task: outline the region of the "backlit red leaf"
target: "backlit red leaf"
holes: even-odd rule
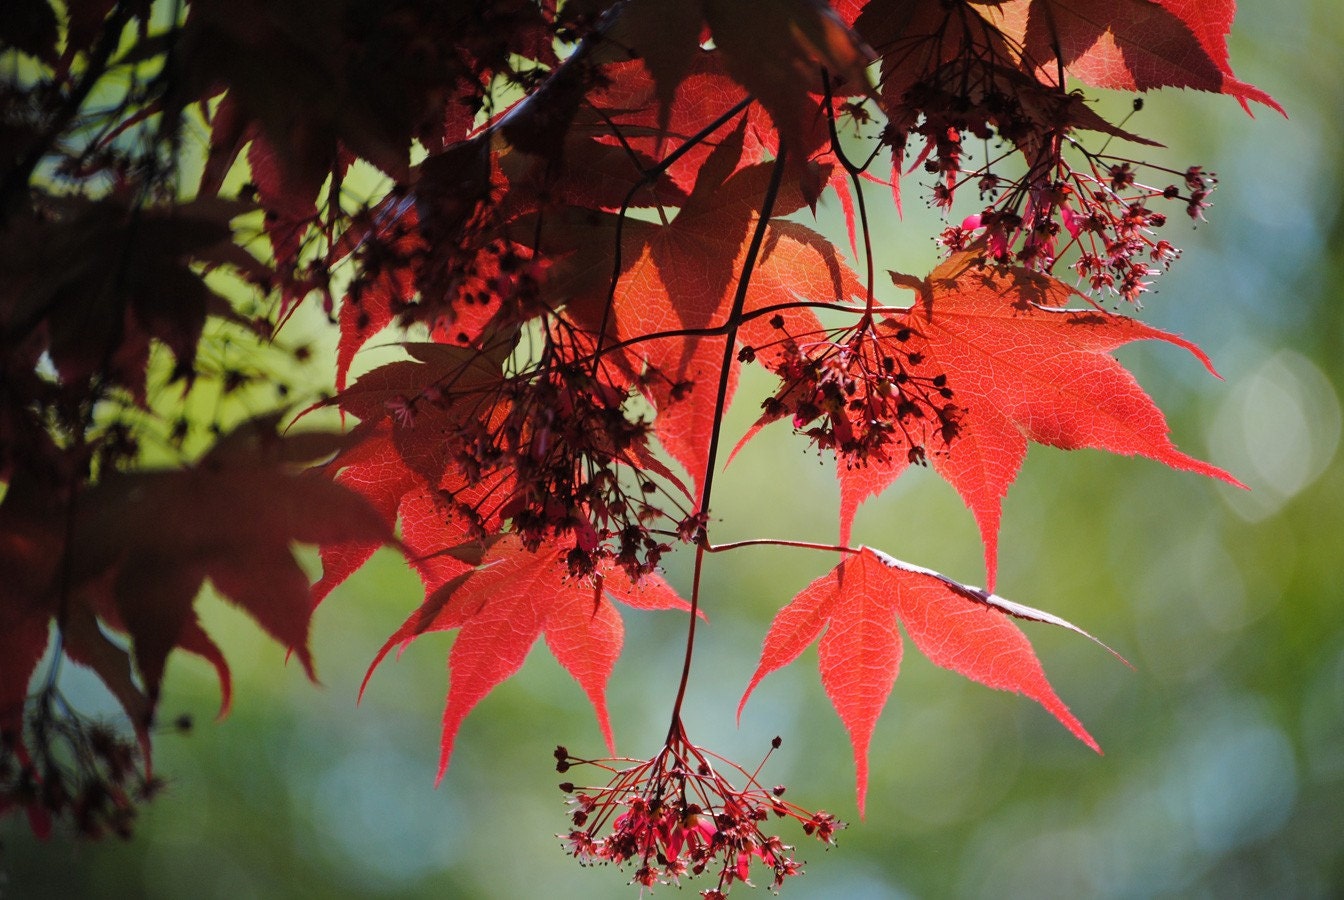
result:
[[[82,493],[69,533],[40,525],[50,518],[50,499],[31,495],[26,484],[11,489],[0,508],[0,558],[8,575],[0,606],[9,611],[0,634],[0,656],[5,659],[0,730],[14,729],[33,667],[46,645],[48,623],[56,619],[66,655],[93,670],[123,707],[140,740],[148,766],[150,729],[168,656],[179,647],[212,663],[221,681],[221,714],[230,706],[231,684],[227,662],[198,621],[194,603],[207,581],[299,659],[310,676],[314,673],[307,643],[311,608],[307,577],[293,556],[293,543],[370,545],[391,541],[390,527],[362,497],[316,471],[296,471],[294,465],[330,455],[343,443],[339,436],[310,433],[283,438],[275,435],[273,417],[246,422],[224,437],[197,464],[181,470],[110,473]],[[109,632],[127,635],[130,647],[109,638]]]
[[[1146,456],[1168,465],[1240,485],[1230,474],[1181,452],[1171,443],[1165,417],[1134,379],[1108,352],[1134,340],[1160,340],[1187,349],[1212,373],[1210,360],[1192,343],[1129,318],[1095,309],[1065,309],[1074,292],[1059,280],[1018,268],[980,268],[967,253],[943,262],[919,288],[922,297],[910,309],[879,324],[879,339],[923,360],[915,369],[927,376],[944,375],[959,416],[956,435],[949,442],[931,431],[924,436],[930,462],[954,487],[975,515],[985,545],[988,587],[993,588],[1002,499],[1016,476],[1030,441],[1067,449],[1096,448],[1122,454]],[[870,459],[866,466],[839,466],[844,534],[858,505],[890,484],[910,464],[907,454],[894,449],[885,460]]]
[[[860,93],[869,87],[865,70],[875,55],[823,0],[702,0],[709,28],[730,74],[767,108],[780,134],[782,145],[805,159],[811,149],[825,142],[825,116],[814,96],[821,93],[820,69],[827,68],[832,78],[851,93]]]
[[[760,661],[739,705],[739,716],[751,693],[766,675],[790,663],[819,636],[818,656],[822,685],[849,733],[854,752],[858,806],[862,814],[867,791],[869,741],[898,673],[902,651],[897,621],[931,662],[994,688],[1019,692],[1039,702],[1083,742],[1099,752],[1098,745],[1055,694],[1025,636],[1010,622],[1000,599],[960,585],[936,573],[909,566],[866,547],[809,586],[777,614],[764,642]],[[1032,618],[1078,630],[1064,621],[1020,607]]]
[[[695,332],[725,327],[751,230],[768,181],[769,165],[762,164],[735,171],[742,140],[739,133],[719,146],[707,162],[697,185],[676,220],[653,233],[637,262],[618,283],[616,314],[618,335],[627,340],[664,332],[689,332],[635,343],[626,352],[633,368],[649,367],[646,390],[658,411],[654,429],[663,445],[697,483],[704,477],[725,337]],[[800,300],[836,301],[863,291],[860,281],[826,242],[798,223],[783,221],[771,224],[745,300],[746,314],[776,304],[793,304]],[[764,316],[747,320],[738,331],[738,343],[761,348],[767,358],[783,332],[797,337],[818,334],[822,328],[810,310],[795,306],[781,310],[782,328],[774,328]],[[776,211],[786,213],[802,208],[805,199],[795,189],[782,192]],[[728,370],[730,397],[736,379],[736,362]]]
[[[1249,101],[1259,102],[1282,113],[1283,108],[1264,92],[1233,77],[1225,41],[1236,9],[1233,0],[1017,0],[990,8],[986,17],[1003,25],[1008,34],[1021,41],[1027,60],[1048,74],[1061,63],[1070,75],[1097,87],[1144,91],[1172,85],[1234,96],[1249,112]]]
[[[444,584],[386,642],[370,666],[369,675],[391,649],[428,632],[460,629],[448,660],[450,674],[448,696],[443,720],[439,780],[448,768],[457,732],[467,715],[491,690],[518,671],[537,638],[543,635],[553,656],[576,680],[590,699],[609,750],[615,752],[605,699],[605,688],[624,641],[621,619],[608,596],[643,609],[688,608],[658,575],[649,575],[636,587],[617,569],[595,579],[570,577],[561,547],[547,546],[534,553],[524,549],[516,538],[506,537],[490,550],[479,567]]]

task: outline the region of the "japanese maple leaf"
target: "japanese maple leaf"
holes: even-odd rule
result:
[[[575,128],[597,133],[597,139],[608,141],[626,153],[643,151],[651,158],[663,158],[661,165],[673,184],[687,191],[693,190],[705,163],[720,141],[714,136],[691,142],[704,127],[752,96],[727,72],[722,54],[699,52],[690,58],[685,75],[671,82],[651,77],[645,66],[655,66],[652,59],[612,63],[603,68],[604,82],[591,92],[575,120]],[[805,191],[808,205],[814,204],[825,179],[821,177],[828,156],[829,130],[818,100],[810,102],[806,142],[818,148],[804,157],[794,156],[786,173]],[[763,163],[777,154],[780,143],[769,114],[759,103],[750,103],[741,114],[744,127],[737,169]],[[829,186],[835,189],[849,226],[851,246],[856,244],[853,201],[848,188],[848,176],[842,167],[833,166]],[[663,4],[655,13],[680,15],[687,10],[698,16],[692,4]],[[656,195],[666,205],[666,188],[661,185],[634,193],[634,200]],[[675,92],[675,101],[668,110],[659,105],[663,87]],[[632,3],[621,17],[622,26],[636,9]],[[836,101],[847,93],[835,85]],[[618,139],[606,133],[610,128],[620,135]],[[652,41],[661,48],[670,42]]]
[[[1058,65],[1083,82],[1097,87],[1144,91],[1168,85],[1233,95],[1249,113],[1252,100],[1284,113],[1283,108],[1266,93],[1233,77],[1225,41],[1235,13],[1235,0],[1012,0],[983,6],[983,14],[1023,48],[1025,60],[1050,78]]]
[[[729,74],[766,108],[780,133],[781,143],[802,160],[825,138],[825,123],[811,94],[820,94],[822,66],[853,91],[867,87],[865,68],[874,56],[824,0],[688,0],[676,4],[653,0],[636,0],[626,5],[612,35],[617,46],[629,47],[643,60],[656,84],[659,103],[659,130],[667,129],[677,88],[690,73],[700,49],[702,32],[708,30]]]
[[[518,671],[536,640],[543,635],[554,657],[573,676],[590,699],[609,750],[615,750],[605,699],[606,685],[622,647],[624,626],[611,598],[640,609],[689,609],[688,605],[657,575],[647,575],[636,587],[617,567],[592,579],[569,576],[562,548],[547,544],[534,553],[524,549],[517,538],[510,536],[499,541],[486,555],[480,566],[455,578],[429,596],[421,607],[388,639],[371,664],[363,686],[393,646],[403,647],[426,632],[460,629],[448,659],[450,678],[443,724],[438,780],[444,778],[459,728],[468,714],[491,690]]]
[[[503,378],[501,368],[514,344],[513,334],[493,335],[484,348],[472,348],[433,342],[409,342],[401,344],[411,358],[390,363],[369,371],[335,397],[321,405],[332,405],[366,423],[390,421],[392,440],[400,457],[430,485],[436,485],[449,467],[452,450],[443,438],[452,424],[478,416],[483,403],[493,399]]]
[[[350,446],[325,467],[325,471],[338,484],[363,496],[389,526],[397,521],[405,498],[425,483],[403,461],[394,444],[391,421],[378,421],[352,431]],[[323,545],[320,549],[323,575],[312,587],[312,604],[315,608],[337,587],[364,565],[381,544],[376,541],[359,541]]]
[[[725,328],[750,236],[768,181],[769,163],[735,170],[743,139],[739,130],[719,145],[707,161],[687,202],[673,222],[653,232],[639,257],[617,284],[616,327],[621,338],[633,342],[625,352],[635,369],[647,365],[646,390],[656,408],[655,431],[663,445],[697,483],[704,477],[726,338],[715,334],[678,334],[674,332]],[[799,299],[833,301],[862,293],[862,284],[829,244],[801,224],[772,221],[746,295],[745,314],[776,304],[796,304]],[[755,347],[775,345],[781,332],[761,316],[742,322],[738,342]],[[821,327],[810,310],[794,306],[779,310],[783,329],[794,336],[819,334]],[[786,214],[802,207],[805,200],[797,190],[782,191],[774,211]],[[737,362],[727,372],[729,396],[735,383]],[[666,331],[672,336],[643,339]]]
[[[858,808],[863,813],[867,791],[869,741],[899,671],[903,648],[897,624],[932,662],[996,689],[1016,691],[1040,703],[1083,742],[1100,753],[1099,745],[1053,691],[1026,637],[1007,617],[1013,615],[1085,632],[1059,618],[959,584],[935,572],[908,565],[870,548],[863,549],[811,584],[777,614],[765,638],[759,663],[739,704],[738,716],[762,678],[792,662],[819,637],[818,655],[822,685],[848,731],[854,751]]]
[[[26,573],[7,582],[3,604],[23,612],[0,633],[0,657],[6,658],[4,702],[7,710],[24,689],[46,643],[46,623],[57,618],[65,653],[97,674],[126,709],[148,757],[148,734],[168,654],[178,647],[204,657],[218,670],[227,710],[229,695],[228,666],[196,617],[194,603],[205,581],[246,612],[269,634],[295,654],[311,677],[314,671],[306,640],[311,612],[308,579],[293,555],[292,543],[390,542],[391,528],[365,500],[317,471],[295,471],[296,465],[329,455],[341,446],[341,436],[316,433],[278,437],[273,416],[246,423],[224,437],[196,465],[182,470],[112,473],[80,495],[70,536],[48,524],[65,520],[23,484],[13,485],[0,508],[0,550],[7,571]],[[131,654],[106,636],[107,629],[129,635]]]
[[[488,545],[445,501],[445,493],[466,504],[497,490],[507,493],[511,488],[509,475],[499,475],[469,483],[463,474],[450,466],[439,481],[429,480],[407,463],[397,445],[391,421],[378,421],[354,430],[351,446],[325,467],[327,472],[340,485],[364,497],[387,523],[400,525],[400,545],[423,582],[427,597],[453,578],[473,568]],[[326,544],[319,549],[324,574],[312,587],[312,606],[317,607],[333,590],[362,567],[382,544],[366,540]],[[497,516],[484,519],[481,527],[493,534],[501,525]]]
[[[688,74],[674,85],[676,101],[667,112],[668,121],[661,123],[658,99],[663,83],[651,78],[645,67],[651,60],[614,63],[603,68],[605,82],[589,93],[588,103],[576,116],[575,126],[610,142],[616,139],[605,134],[614,124],[625,144],[652,157],[666,157],[673,148],[679,155],[667,164],[667,173],[675,184],[687,191],[693,190],[699,171],[718,142],[714,137],[690,145],[689,139],[748,96],[740,85],[725,72],[721,55],[701,52],[692,57]],[[767,112],[758,104],[750,104],[743,114],[746,124],[740,167],[761,162],[773,153],[778,141],[771,136],[772,124]]]
[[[1020,268],[979,267],[971,253],[954,255],[923,281],[893,275],[899,285],[919,290],[920,300],[902,314],[886,318],[877,328],[878,340],[919,363],[914,370],[929,376],[943,375],[958,412],[956,434],[949,442],[931,430],[924,435],[931,465],[954,486],[975,516],[985,545],[988,587],[993,590],[1002,500],[1019,469],[1030,441],[1067,449],[1090,447],[1128,455],[1143,455],[1171,466],[1242,485],[1225,471],[1182,453],[1172,444],[1163,414],[1128,372],[1108,352],[1134,340],[1161,340],[1186,349],[1216,375],[1206,355],[1190,342],[1127,317],[1094,309],[1064,309],[1077,292],[1054,278]],[[883,459],[869,458],[864,465],[840,465],[842,542],[847,540],[854,513],[865,499],[884,490],[909,464],[911,456],[896,449]]]
[[[881,54],[879,96],[894,136],[892,186],[898,209],[901,203],[900,187],[909,136],[921,136],[924,145],[909,165],[911,172],[938,150],[938,143],[950,130],[984,136],[996,132],[1025,155],[1029,166],[1037,166],[1043,152],[1048,158],[1057,151],[1059,135],[1072,130],[1099,132],[1139,143],[1154,143],[1107,123],[1081,96],[1060,89],[1057,70],[1046,71],[1020,57],[1019,43],[995,25],[1009,30],[1012,23],[991,4],[911,2],[907,0],[873,0],[858,11],[853,3],[841,13],[847,17],[858,12],[855,27]]]
[[[435,340],[479,347],[492,331],[503,331],[521,319],[562,308],[575,292],[608,295],[613,269],[612,246],[605,232],[614,230],[616,216],[598,211],[663,204],[680,205],[686,196],[667,173],[645,179],[654,162],[630,145],[606,144],[579,133],[569,133],[548,157],[521,151],[488,132],[430,157],[416,169],[414,198],[391,197],[345,232],[340,251],[358,261],[359,274],[341,300],[336,374],[337,390],[343,390],[354,355],[394,320],[403,327],[417,320],[429,326]],[[539,296],[535,302],[519,303],[514,295],[521,260],[536,261],[527,271]],[[637,241],[641,222],[625,221],[622,232]]]
[[[507,496],[507,475],[470,479],[455,465],[451,445],[443,438],[456,423],[481,413],[481,396],[490,397],[500,382],[502,362],[512,344],[502,337],[484,350],[431,342],[403,343],[410,357],[371,370],[323,405],[332,405],[361,420],[338,455],[324,469],[340,485],[362,496],[390,527],[400,523],[404,548],[431,592],[465,566],[445,551],[470,540],[466,524],[443,508],[443,496],[456,496],[465,501],[500,489]],[[376,540],[324,544],[320,550],[324,573],[311,592],[315,607],[367,561],[382,543]],[[485,522],[491,529],[499,527],[497,518]]]
[[[241,3],[193,3],[181,34],[181,54],[173,56],[173,88],[168,103],[171,114],[218,91],[219,84],[229,86],[226,127],[214,129],[206,182],[220,179],[251,135],[264,137],[280,184],[295,204],[311,202],[339,163],[340,143],[393,176],[406,176],[409,129],[389,114],[394,106],[375,107],[358,94],[351,70],[349,47],[342,34],[343,4],[293,7],[248,1]]]
[[[465,137],[495,69],[518,53],[547,66],[557,66],[552,29],[536,4],[513,4],[488,16],[438,4],[387,7],[381,4],[229,2],[198,1],[190,5],[172,58],[166,106],[171,117],[193,102],[208,100],[226,86],[231,110],[223,128],[213,128],[206,183],[218,182],[249,138],[259,137],[268,145],[278,183],[294,203],[315,199],[327,178],[342,171],[349,154],[357,155],[405,183],[413,139],[432,152]]]
[[[201,276],[201,267],[231,266],[246,276],[259,277],[263,269],[256,259],[233,243],[232,219],[252,210],[251,204],[203,197],[189,202],[136,207],[125,197],[112,196],[95,201],[72,196],[61,203],[61,215],[29,221],[18,220],[0,234],[0,267],[7,275],[0,287],[0,335],[7,348],[45,334],[44,350],[64,382],[78,382],[97,376],[119,382],[142,403],[151,344],[157,340],[173,352],[177,374],[191,379],[200,334],[209,315],[248,325]]]
[[[975,6],[969,3],[935,3],[906,0],[874,0],[864,4],[851,3],[841,16],[855,16],[854,27],[881,55],[880,93],[888,110],[898,108],[910,90],[943,67],[959,59],[992,60],[1009,59],[1010,51],[1003,36],[984,25]]]
[[[381,214],[392,220],[380,230],[370,228],[347,235],[347,241],[369,249],[359,262],[367,274],[352,285],[341,300],[338,318],[339,330],[335,370],[335,384],[338,391],[345,390],[350,368],[358,351],[393,321],[395,310],[404,308],[415,292],[415,270],[409,262],[414,256],[425,252],[425,245],[418,233],[418,221],[413,207],[388,204]]]

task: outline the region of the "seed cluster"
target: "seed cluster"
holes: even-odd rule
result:
[[[1049,272],[1063,255],[1073,250],[1077,256],[1071,266],[1089,291],[1114,295],[1135,304],[1152,283],[1147,279],[1168,267],[1181,253],[1168,241],[1155,234],[1167,222],[1167,216],[1150,208],[1152,201],[1175,200],[1183,202],[1191,219],[1199,219],[1217,179],[1194,166],[1181,175],[1186,190],[1173,184],[1157,188],[1138,181],[1134,165],[1128,162],[1108,162],[1099,157],[1088,157],[1085,170],[1075,170],[1062,158],[1055,163],[1054,178],[1025,186],[1020,182],[1007,185],[992,176],[981,176],[981,182],[994,184],[985,192],[995,199],[979,212],[944,230],[937,241],[949,251],[958,252],[979,244],[993,261],[1018,264]]]
[[[596,368],[558,328],[544,336],[537,359],[512,375],[483,376],[469,383],[433,385],[414,397],[394,396],[385,403],[385,413],[409,441],[419,442],[442,469],[438,489],[451,511],[477,538],[486,539],[507,524],[531,551],[554,540],[569,543],[568,567],[575,576],[591,575],[603,560],[613,560],[635,581],[654,570],[672,540],[695,540],[700,530],[699,518],[683,508],[686,501],[674,492],[675,476],[653,456],[649,443],[651,423],[631,409],[629,391],[616,386],[622,380],[603,365]]]
[[[574,540],[567,559],[572,574],[590,575],[600,558],[614,558],[634,580],[654,569],[668,544],[650,528],[665,515],[654,502],[659,486],[641,470],[651,424],[626,415],[625,394],[573,363],[550,367],[534,379],[516,379],[506,387],[507,411],[493,432],[462,443],[481,452],[468,464],[507,468],[513,471],[517,486],[498,514],[509,520],[530,550],[561,535]],[[484,424],[480,420],[463,425],[465,430],[476,431]]]

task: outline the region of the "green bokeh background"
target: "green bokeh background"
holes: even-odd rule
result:
[[[1167,234],[1187,252],[1146,303],[1144,320],[1198,342],[1226,378],[1217,382],[1180,349],[1149,342],[1119,354],[1164,409],[1180,448],[1228,468],[1253,488],[1249,494],[1144,460],[1034,447],[1005,507],[999,593],[1067,617],[1107,641],[1137,666],[1131,672],[1093,644],[1041,625],[1027,629],[1057,690],[1107,750],[1096,757],[1029,700],[980,687],[930,665],[911,646],[874,740],[866,821],[857,821],[849,744],[818,683],[814,650],[762,684],[737,727],[732,715],[772,613],[834,560],[805,550],[749,549],[712,558],[706,577],[707,612],[687,709],[692,738],[750,766],[782,735],[763,777],[806,806],[827,808],[852,823],[829,852],[786,831],[810,865],[784,890],[788,897],[1338,896],[1344,889],[1344,516],[1344,470],[1337,461],[1344,373],[1344,217],[1340,216],[1344,142],[1344,28],[1334,2],[1245,0],[1230,44],[1238,76],[1269,91],[1291,114],[1246,116],[1232,100],[1176,91],[1154,94],[1132,127],[1169,144],[1152,155],[1176,167],[1203,162],[1222,179],[1208,223],[1192,231],[1174,216]],[[210,723],[218,698],[211,671],[193,659],[171,661],[164,718],[190,711],[200,724],[191,736],[161,735],[155,761],[171,788],[144,812],[132,843],[36,842],[14,816],[0,823],[0,892],[12,897],[636,897],[627,871],[579,868],[552,836],[567,825],[550,754],[556,744],[600,754],[600,737],[579,689],[539,646],[520,675],[494,692],[467,721],[445,782],[433,789],[449,635],[427,636],[375,675],[360,707],[354,702],[367,661],[418,600],[418,581],[391,555],[380,556],[318,610],[312,639],[323,684],[316,688],[237,610],[209,600],[203,615],[235,667],[236,703],[229,719]],[[715,490],[716,540],[761,536],[834,540],[837,502],[831,467],[780,428],[743,451]],[[933,472],[915,471],[860,512],[855,539],[974,584],[984,575],[972,516]],[[657,750],[681,662],[681,619],[632,611],[610,698],[619,749],[636,756]],[[932,265],[934,222],[922,208],[883,217],[874,230],[882,267],[922,273]],[[769,383],[747,377],[728,433],[741,433]],[[94,707],[104,704],[91,679],[72,672],[66,690]],[[687,559],[673,559],[668,577],[685,589]]]

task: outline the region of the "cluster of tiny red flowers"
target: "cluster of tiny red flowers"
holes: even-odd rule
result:
[[[894,176],[917,167],[935,178],[930,190],[930,204],[946,213],[952,206],[959,189],[973,181],[983,195],[996,189],[999,177],[993,167],[1018,152],[1027,159],[1029,183],[1037,180],[1042,161],[1057,155],[1066,134],[1073,127],[1107,126],[1105,122],[1080,103],[1077,96],[1039,78],[1035,67],[1014,48],[1012,42],[969,3],[941,3],[943,23],[908,41],[899,54],[899,62],[884,73],[881,86],[888,121],[879,140],[892,149]],[[969,168],[971,141],[982,144],[987,161],[983,167]],[[918,138],[924,142],[912,162],[906,162],[911,143]],[[991,142],[997,142],[998,157],[991,159]]]
[[[946,229],[937,241],[951,252],[980,248],[988,259],[1049,272],[1067,255],[1084,289],[1136,301],[1151,279],[1179,255],[1175,247],[1154,235],[1168,217],[1152,209],[1154,201],[1178,201],[1195,221],[1201,218],[1215,180],[1195,166],[1182,173],[1159,170],[1178,182],[1153,186],[1139,183],[1135,162],[1088,152],[1076,135],[1094,131],[1106,140],[1143,140],[1108,123],[1075,92],[1041,79],[1037,68],[1012,41],[966,3],[944,3],[942,25],[901,50],[900,63],[885,73],[882,87],[888,120],[880,141],[892,148],[894,175],[917,167],[932,178],[928,204],[948,215],[961,190],[977,190],[983,209]],[[912,163],[906,160],[913,141],[923,141]],[[977,146],[982,147],[980,164],[971,164]]]
[[[479,322],[489,319],[496,328],[505,328],[543,315],[549,311],[541,300],[547,265],[545,261],[533,258],[524,248],[493,239],[477,251],[468,250],[455,254],[452,263],[437,263],[433,270],[427,265],[422,265],[418,280],[422,286],[419,299],[401,314],[402,324],[419,321],[429,324],[439,333],[460,344],[470,343],[475,337],[471,331],[457,327],[460,321]],[[431,277],[437,280],[426,284]]]
[[[529,550],[558,539],[573,541],[566,560],[572,575],[590,575],[602,560],[612,560],[635,580],[652,571],[679,532],[675,525],[686,513],[669,514],[667,504],[676,502],[664,486],[647,474],[653,464],[647,442],[651,424],[628,414],[626,393],[594,373],[588,364],[558,358],[551,343],[537,366],[525,374],[505,379],[489,400],[490,413],[457,416],[451,441],[455,451],[454,465],[465,480],[458,507],[470,521],[508,521]],[[501,487],[483,498],[478,486],[487,480]]]
[[[583,864],[609,863],[636,867],[631,883],[649,888],[659,883],[680,885],[682,878],[709,874],[718,878],[716,886],[700,892],[706,900],[721,900],[736,881],[753,887],[749,878],[754,863],[769,871],[776,892],[788,878],[803,873],[791,847],[762,829],[771,817],[795,819],[806,833],[829,845],[843,824],[826,812],[811,813],[783,799],[784,786],[765,787],[757,779],[760,766],[752,773],[690,743],[678,725],[659,755],[620,769],[615,760],[588,760],[571,756],[563,746],[556,748],[557,770],[563,773],[577,765],[594,766],[611,774],[610,782],[600,787],[579,787],[568,781],[560,789],[570,796],[572,829],[560,836],[566,850]],[[739,789],[716,771],[716,765],[731,769],[745,780]],[[775,737],[772,750],[782,742]]]
[[[897,451],[913,463],[925,462],[931,440],[943,448],[957,436],[960,413],[944,373],[930,371],[924,354],[910,346],[916,337],[911,329],[893,321],[883,321],[878,327],[862,326],[825,341],[801,342],[789,338],[781,343],[776,370],[782,382],[778,392],[763,403],[766,420],[790,416],[795,430],[808,436],[819,449],[829,449],[851,464],[861,465],[871,459],[886,460]]]
[[[982,198],[991,200],[982,211],[945,230],[937,241],[952,253],[979,245],[994,262],[1019,264],[1042,271],[1051,271],[1066,252],[1077,251],[1072,266],[1088,292],[1113,294],[1133,303],[1151,286],[1150,277],[1167,268],[1180,254],[1178,249],[1155,233],[1168,221],[1166,215],[1151,208],[1153,202],[1176,201],[1184,204],[1187,214],[1194,220],[1200,219],[1217,179],[1195,166],[1178,175],[1183,183],[1157,187],[1139,182],[1134,162],[1087,156],[1086,168],[1079,170],[1057,157],[1050,178],[1009,183],[983,171],[974,175],[982,186]]]
[[[15,732],[0,735],[0,815],[11,807],[25,810],[35,833],[45,837],[56,822],[67,820],[80,837],[96,840],[110,833],[127,840],[132,836],[138,805],[148,801],[161,789],[161,782],[146,773],[140,752],[133,741],[102,722],[90,721],[71,709],[59,695],[52,691],[41,693],[28,714],[23,736]]]

